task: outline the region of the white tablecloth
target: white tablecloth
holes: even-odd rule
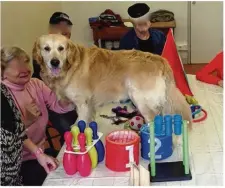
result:
[[[188,75],[189,84],[194,95],[199,102],[200,105],[207,111],[208,115],[207,119],[205,121],[193,124],[193,131],[189,134],[190,156],[190,164],[192,176],[192,180],[189,181],[153,183],[152,185],[178,185],[176,186],[185,185],[223,185],[223,99],[222,88],[197,81],[193,75]],[[61,164],[57,170],[49,174],[44,183],[44,185],[52,185],[56,186],[63,185],[68,186],[83,185],[98,186],[102,185],[107,186],[125,186],[129,185],[129,172],[122,172],[120,173],[111,171],[105,167],[104,162],[98,164],[97,168],[93,170],[90,176],[85,178],[81,177],[78,173],[73,176],[69,176],[65,174],[62,164],[62,159],[64,147],[63,146],[57,159],[60,159]],[[99,114],[111,115],[111,108],[117,106],[117,104],[112,105],[108,105],[98,110],[96,120],[99,125],[99,131],[103,132],[105,135],[114,130],[123,128],[123,124],[119,126],[115,125],[111,125],[109,120],[99,117]],[[175,148],[172,156],[163,161],[174,161],[181,160],[181,146],[178,144]],[[141,159],[140,164],[147,168],[149,161]]]

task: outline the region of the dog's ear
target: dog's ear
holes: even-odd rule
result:
[[[41,55],[40,47],[40,43],[38,39],[37,39],[34,44],[32,54],[33,60],[34,60],[40,65],[43,61],[43,59]]]
[[[67,61],[70,65],[75,63],[77,54],[76,53],[76,47],[74,43],[69,39],[68,38],[67,51]]]

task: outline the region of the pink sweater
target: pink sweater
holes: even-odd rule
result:
[[[65,113],[74,109],[74,105],[64,106],[60,106],[56,97],[55,93],[54,93],[40,80],[35,78],[31,78],[31,79],[25,86],[17,85],[12,83],[7,80],[3,80],[2,83],[6,85],[9,89],[17,106],[20,111],[22,115],[22,119],[25,119],[25,108],[27,104],[31,103],[32,100],[35,100],[35,102],[41,112],[41,116],[39,116],[37,120],[30,126],[27,129],[27,136],[36,144],[40,143],[46,136],[45,134],[46,126],[48,122],[48,112],[47,107],[52,110],[58,113]],[[36,158],[32,155],[27,148],[24,147],[23,155],[23,159],[24,161]]]

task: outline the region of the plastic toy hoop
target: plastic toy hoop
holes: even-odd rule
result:
[[[193,121],[191,122],[196,123],[203,121],[207,118],[207,112],[203,109],[202,108],[200,105],[191,105],[192,114],[193,120]],[[203,112],[203,116],[197,119],[194,119],[194,116],[202,112]]]
[[[194,119],[193,122],[195,123],[203,121],[207,118],[207,112],[203,109],[201,110],[204,114],[202,117],[198,119]]]

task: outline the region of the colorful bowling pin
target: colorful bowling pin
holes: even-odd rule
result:
[[[102,162],[104,159],[105,153],[105,149],[103,144],[101,140],[99,140],[95,145],[96,151],[97,149],[98,157],[98,162]],[[93,132],[93,140],[95,140],[99,138],[98,134],[97,133],[97,128],[98,130],[97,123],[93,121],[93,122],[90,123],[89,126],[92,130]]]
[[[91,168],[92,166],[90,157],[88,153],[84,153],[86,154],[79,154],[77,158],[77,167],[79,172],[81,176],[85,177],[90,175],[91,171]],[[85,152],[86,150],[85,145],[86,141],[86,137],[84,133],[80,133],[78,136],[78,140],[80,147],[80,152]]]
[[[81,120],[78,122],[78,126],[80,130],[80,133],[84,133],[85,127],[86,129],[86,125],[85,121]]]
[[[74,154],[68,153],[64,153],[63,160],[63,165],[65,172],[69,175],[74,175],[77,171],[76,155]],[[72,143],[73,137],[71,132],[67,131],[64,135],[64,139],[66,143],[66,150],[69,151],[73,151]]]
[[[74,126],[71,128],[71,132],[73,136],[73,145],[78,145],[78,139],[77,138],[80,132],[80,130],[78,126]]]
[[[98,155],[95,147],[92,147],[88,152],[89,155],[92,163],[92,168],[95,168],[97,166],[98,162]],[[91,128],[89,127],[87,127],[84,132],[86,137],[87,145],[87,146],[91,146],[92,144],[92,136],[93,132]]]

